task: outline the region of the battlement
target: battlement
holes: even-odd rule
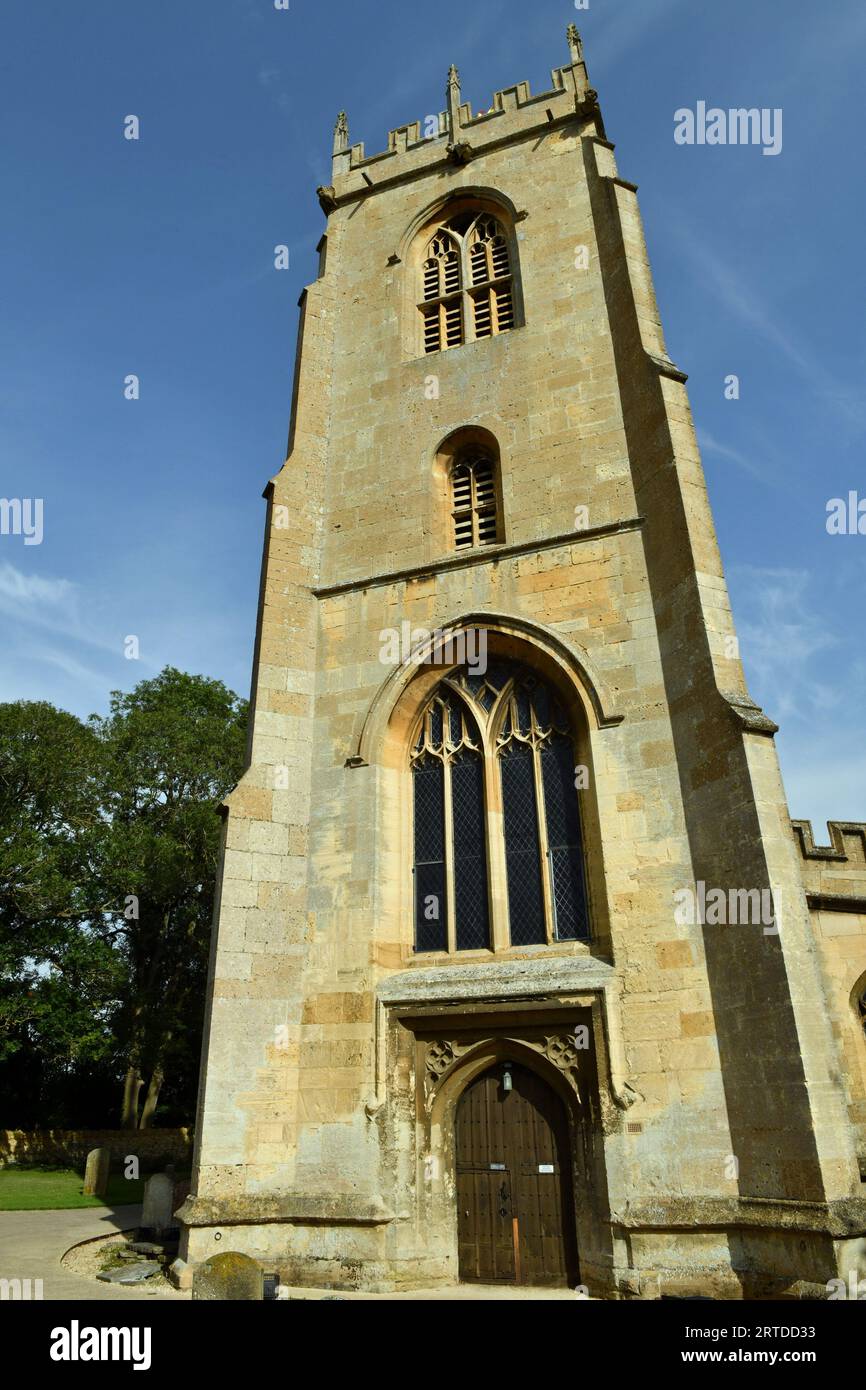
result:
[[[792,824],[803,859],[832,860],[848,863],[866,869],[866,822],[827,822],[831,841],[830,846],[816,845],[811,820],[794,820]]]
[[[534,96],[527,81],[495,91],[489,109],[473,114],[471,103],[462,101],[458,71],[452,64],[446,87],[446,109],[388,131],[386,150],[367,156],[363,143],[350,144],[347,113],[339,113],[334,132],[331,186],[317,190],[324,211],[330,212],[343,201],[349,201],[409,176],[418,176],[441,164],[464,165],[491,148],[577,116],[595,118],[599,135],[604,135],[596,94],[589,85],[581,38],[573,24],[568,26],[569,65],[551,70],[552,88]]]
[[[800,848],[803,880],[810,908],[817,911],[866,914],[866,822],[828,822],[831,845],[815,845],[811,821],[792,821],[792,828]]]

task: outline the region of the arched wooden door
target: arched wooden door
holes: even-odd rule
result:
[[[532,1285],[568,1285],[578,1280],[571,1174],[571,1161],[567,1114],[560,1098],[535,1072],[519,1065],[498,1063],[467,1086],[457,1106],[456,1131],[459,1273],[462,1280],[487,1283],[510,1282]],[[503,1083],[506,1066],[513,1086],[509,1092]]]

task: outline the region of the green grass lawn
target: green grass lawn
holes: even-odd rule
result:
[[[10,1211],[78,1208],[112,1206],[140,1203],[143,1196],[144,1178],[126,1180],[121,1172],[110,1175],[105,1198],[82,1194],[83,1172],[71,1169],[21,1168],[0,1169],[0,1210]]]

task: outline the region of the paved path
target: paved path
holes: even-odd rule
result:
[[[280,1298],[308,1301],[339,1298],[354,1301],[571,1301],[580,1301],[572,1288],[549,1288],[506,1285],[485,1285],[470,1283],[464,1283],[459,1285],[382,1294],[288,1286],[281,1286]]]
[[[152,1289],[142,1286],[123,1287],[104,1283],[86,1277],[61,1266],[61,1258],[69,1248],[83,1241],[135,1228],[140,1221],[141,1207],[129,1205],[110,1208],[89,1208],[69,1210],[0,1211],[0,1278],[42,1279],[44,1300],[131,1301],[158,1298],[184,1299],[190,1297],[170,1288]]]
[[[140,1301],[148,1299],[189,1299],[191,1295],[163,1286],[154,1289],[143,1286],[124,1287],[102,1283],[60,1265],[61,1258],[72,1246],[88,1240],[135,1228],[140,1220],[141,1206],[16,1212],[0,1211],[0,1278],[42,1279],[44,1300],[97,1301]],[[378,1294],[295,1287],[281,1289],[281,1298],[310,1301],[337,1297],[354,1301],[450,1301],[577,1300],[573,1289],[518,1288],[514,1286],[465,1284],[454,1287],[407,1291],[395,1294]]]

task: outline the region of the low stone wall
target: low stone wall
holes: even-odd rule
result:
[[[191,1164],[193,1135],[191,1129],[183,1127],[145,1130],[50,1130],[36,1131],[0,1130],[0,1168],[37,1166],[64,1167],[83,1166],[88,1152],[93,1148],[106,1147],[111,1151],[113,1170],[117,1170],[128,1155],[137,1155],[141,1173],[147,1173],[172,1162],[178,1167],[187,1167]]]

